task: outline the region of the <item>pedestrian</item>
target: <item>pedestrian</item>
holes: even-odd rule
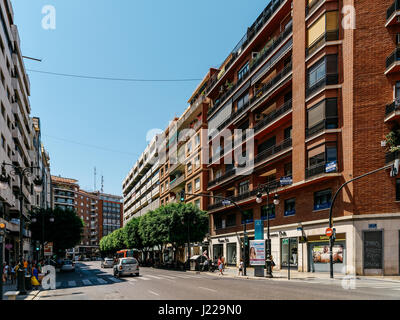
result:
[[[221,255],[218,260],[218,268],[220,272],[220,275],[223,275],[223,270],[224,266],[223,261]]]
[[[203,264],[203,273],[206,269],[208,272],[209,267],[208,266],[208,259],[206,259]]]
[[[6,273],[5,275],[6,268],[5,270],[6,263],[3,263],[2,270],[2,282],[5,283],[6,281]]]
[[[6,262],[4,268],[4,272],[5,282],[6,284],[9,280],[10,272],[8,263]]]
[[[15,284],[16,280],[16,265],[13,265],[11,269],[11,284]]]
[[[35,264],[34,263],[32,267],[31,282],[35,289],[39,289],[37,288],[41,285],[40,284],[38,280],[39,271],[38,270]]]
[[[240,261],[238,274],[239,276],[242,275],[243,277],[243,272],[244,264],[242,258]]]
[[[273,259],[273,257],[271,254],[270,258],[271,262],[271,271],[273,271],[274,266],[275,268],[275,263]]]

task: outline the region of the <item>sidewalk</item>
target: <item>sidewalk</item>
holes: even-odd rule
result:
[[[330,280],[330,274],[328,273],[314,272],[316,273],[306,272],[300,272],[296,270],[290,269],[290,280],[302,280],[323,279]],[[268,280],[270,279],[265,277],[266,273],[266,270],[264,270],[264,277],[254,277],[254,268],[248,267],[246,271],[247,276],[238,276],[238,269],[230,267],[231,268],[227,268],[223,271],[224,277],[237,278],[254,279],[261,280]],[[381,280],[385,281],[400,282],[400,276],[356,276],[356,279]],[[288,272],[287,268],[282,270],[274,270],[272,273],[275,280],[288,280]],[[333,278],[339,280],[352,275],[339,274],[335,274]],[[212,275],[219,276],[219,271],[217,270],[213,273],[208,271],[207,274]]]
[[[26,295],[17,296],[16,299],[17,300],[34,300],[34,298],[38,295],[41,290],[31,290],[33,291],[28,291]],[[7,300],[9,298],[5,296],[4,295],[5,293],[9,291],[17,291],[17,285],[15,284],[12,285],[10,284],[5,285],[4,283],[3,287],[3,300]]]

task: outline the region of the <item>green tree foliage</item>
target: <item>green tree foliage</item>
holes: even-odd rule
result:
[[[142,240],[140,236],[139,231],[140,218],[134,218],[128,222],[123,229],[124,233],[124,241],[126,248],[134,248],[139,250],[143,248],[143,245]]]
[[[44,220],[44,240],[47,242],[54,242],[54,251],[57,253],[63,252],[67,249],[72,248],[79,244],[82,237],[84,224],[82,219],[78,216],[74,210],[67,209],[66,211],[59,208],[54,209],[42,209],[31,213],[31,218],[36,217],[37,222],[31,224],[32,238],[34,240],[42,241],[42,224]],[[50,222],[50,217],[54,217],[54,222]]]

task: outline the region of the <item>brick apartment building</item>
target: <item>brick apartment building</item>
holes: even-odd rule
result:
[[[250,240],[254,239],[254,220],[265,220],[270,215],[273,258],[278,269],[287,267],[289,259],[292,267],[305,272],[330,270],[324,252],[329,240],[324,234],[327,227],[331,198],[341,184],[366,172],[383,167],[395,159],[396,153],[385,154],[388,150],[381,142],[396,125],[399,117],[398,104],[395,100],[400,92],[400,55],[396,46],[399,42],[400,26],[397,17],[400,12],[399,1],[387,0],[383,1],[291,0],[273,0],[267,6],[217,72],[213,72],[204,94],[212,101],[208,115],[208,129],[254,129],[254,151],[244,142],[242,154],[254,160],[254,172],[246,175],[237,174],[244,162],[224,162],[223,155],[233,155],[235,148],[227,147],[226,142],[240,138],[237,134],[222,140],[217,134],[211,134],[210,151],[212,157],[208,190],[211,194],[230,197],[240,204],[245,212],[244,217],[232,206],[225,206],[215,199],[209,206],[211,232],[211,256],[225,256],[229,265],[237,265],[242,256],[243,224],[247,224]],[[334,225],[337,235],[335,272],[365,274],[399,274],[400,259],[399,254],[400,241],[399,180],[390,177],[388,169],[347,186],[337,200],[334,210]],[[265,192],[261,206],[255,202],[259,185],[267,183],[274,187],[267,205]],[[280,205],[274,206],[272,202],[275,192],[280,196]],[[299,236],[307,236],[307,243],[299,243]],[[288,253],[288,240],[292,246]]]
[[[52,186],[52,208],[70,209],[74,210],[77,214],[84,222],[84,227],[81,241],[79,245],[67,251],[67,255],[72,256],[76,256],[91,257],[99,255],[99,243],[102,237],[121,227],[123,216],[123,209],[120,202],[122,198],[118,196],[110,195],[97,192],[88,192],[80,189],[78,180],[54,176],[51,176]]]

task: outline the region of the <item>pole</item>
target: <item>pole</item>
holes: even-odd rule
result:
[[[4,238],[2,234],[1,235],[2,231],[0,231],[0,259],[1,273],[3,276],[3,240]],[[3,300],[3,280],[1,277],[0,286],[0,301]],[[11,271],[10,269],[9,272]]]
[[[188,259],[187,261],[189,271],[190,269],[190,232],[189,223],[190,221],[188,216]]]
[[[371,171],[358,177],[352,179],[346,182],[338,189],[333,198],[331,204],[329,214],[329,228],[333,228],[333,207],[336,200],[340,192],[346,185],[350,184],[350,183],[365,177],[383,170],[385,170],[394,166],[392,165],[387,165],[387,166]],[[332,279],[334,278],[333,261],[333,248],[335,239],[331,235],[330,240],[330,254],[329,252],[330,258],[330,278]]]
[[[18,279],[18,290],[21,296],[26,294],[25,283],[25,272],[23,262],[23,213],[22,215],[23,207],[23,195],[22,191],[23,183],[23,174],[20,168],[17,169],[17,170],[19,178],[20,178],[20,188],[19,192],[20,200],[20,212],[19,214],[20,220],[19,249],[19,258]]]
[[[267,272],[266,277],[269,278],[273,278],[271,267],[271,249],[270,230],[270,221],[269,202],[269,186],[266,187],[267,195],[267,262]]]
[[[291,242],[289,237],[288,239],[288,243],[289,241],[288,248],[288,280],[290,280],[290,263],[291,247]]]
[[[44,261],[45,256],[44,258],[44,234],[45,230],[44,225],[45,220],[44,217],[44,212],[42,212],[42,251],[41,249],[42,253],[42,258]]]
[[[244,263],[243,268],[243,272],[244,276],[247,276],[246,259],[247,259],[246,244],[247,231],[246,228],[246,221],[244,221],[244,228],[243,249],[243,261]]]

